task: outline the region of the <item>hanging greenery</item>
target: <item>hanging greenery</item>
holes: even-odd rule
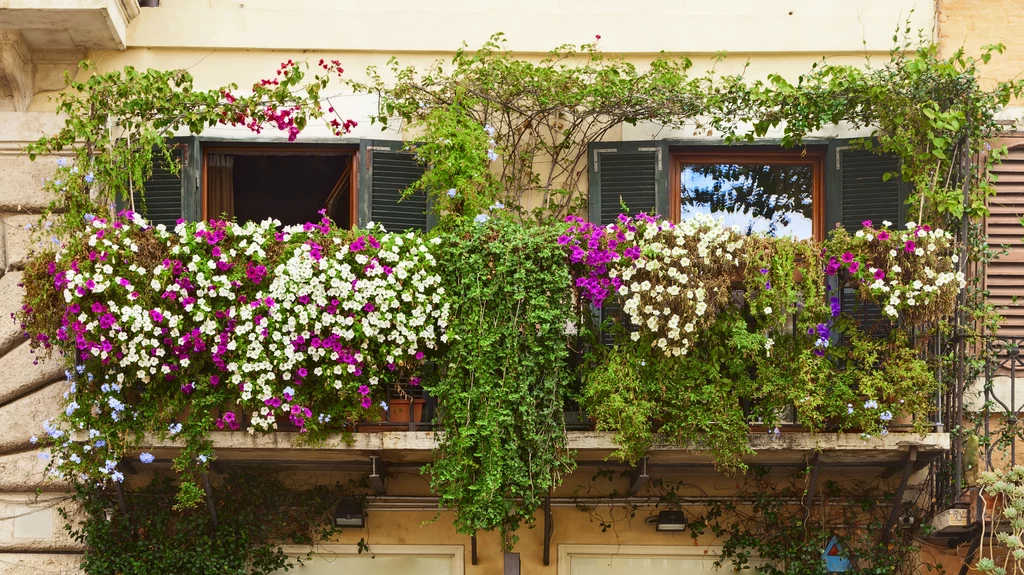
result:
[[[456,510],[456,528],[469,536],[480,530],[500,530],[506,551],[511,549],[518,537],[514,534],[522,522],[531,525],[544,498],[574,466],[567,445],[562,411],[571,379],[569,350],[578,319],[568,287],[571,280],[564,251],[556,241],[558,227],[524,227],[501,216],[479,223],[464,221],[455,225],[440,246],[441,271],[452,306],[446,346],[438,360],[439,379],[427,387],[443,407],[439,421],[445,431],[440,438],[435,462],[426,466],[433,490],[440,496],[440,506]]]

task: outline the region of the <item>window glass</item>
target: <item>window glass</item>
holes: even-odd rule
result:
[[[697,213],[711,214],[716,217],[724,217],[726,225],[735,225],[747,233],[763,232],[773,236],[791,236],[801,240],[813,237],[812,214],[812,200],[814,193],[814,166],[805,164],[792,165],[765,163],[684,163],[680,166],[680,215],[683,220]]]

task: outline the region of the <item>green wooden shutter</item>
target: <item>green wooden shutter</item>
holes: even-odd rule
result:
[[[386,230],[394,232],[409,230],[427,231],[434,223],[434,217],[429,214],[429,204],[427,195],[422,189],[403,199],[402,192],[422,177],[425,167],[417,161],[413,153],[403,151],[404,143],[399,141],[364,140],[360,144],[358,180],[358,225],[363,228],[371,221],[383,225]]]
[[[668,169],[670,160],[666,143],[658,141],[639,142],[595,142],[590,144],[588,149],[589,171],[589,220],[600,225],[605,225],[614,221],[623,210],[623,204],[631,215],[640,213],[659,214],[667,218],[669,210]],[[625,321],[617,304],[608,301],[602,309],[596,310],[598,322],[609,316]],[[601,333],[602,342],[609,345],[614,342],[610,333]]]
[[[135,189],[134,195],[135,209],[155,225],[163,224],[172,229],[180,217],[190,221],[198,221],[202,214],[200,181],[201,155],[198,139],[194,137],[170,139],[171,156],[180,168],[176,174],[162,154],[154,153],[152,175],[142,186],[142,190]]]
[[[639,142],[594,142],[589,145],[589,220],[600,225],[611,223],[622,210],[623,203],[632,215],[642,212],[668,215],[669,207],[668,175],[669,157],[666,143],[658,141]]]
[[[879,154],[852,146],[850,140],[835,140],[830,145],[827,161],[826,232],[840,226],[852,233],[862,228],[863,221],[871,220],[874,226],[879,227],[883,221],[891,221],[893,229],[902,229],[906,220],[906,201],[910,187],[897,176],[884,181],[884,173],[898,172],[900,163],[898,156],[891,154]],[[889,328],[879,305],[858,301],[852,289],[846,287],[841,295],[842,310],[859,321],[862,329],[879,336],[887,335]]]
[[[910,187],[897,176],[883,182],[884,173],[899,171],[899,157],[893,154],[877,154],[868,150],[854,148],[848,140],[837,140],[830,143],[827,161],[826,233],[838,224],[852,233],[860,229],[863,221],[870,220],[878,227],[885,220],[893,223],[892,227],[902,229],[906,219],[906,201]]]

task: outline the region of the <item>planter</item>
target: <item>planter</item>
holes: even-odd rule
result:
[[[404,399],[396,398],[389,401],[387,411],[382,414],[381,420],[377,422],[357,424],[357,432],[414,431],[418,429],[426,429],[431,422],[423,422],[423,413],[426,403],[426,399]]]

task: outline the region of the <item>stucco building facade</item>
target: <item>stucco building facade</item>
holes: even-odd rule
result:
[[[47,480],[30,438],[44,420],[61,410],[65,368],[54,361],[37,362],[11,316],[21,305],[18,283],[32,245],[26,224],[34,223],[47,201],[39,182],[52,172],[52,157],[30,162],[24,145],[61,126],[50,97],[64,86],[63,73],[80,74],[76,62],[88,58],[102,71],[124,68],[189,69],[202,89],[266,77],[285,60],[339,59],[350,77],[360,78],[368,65],[383,66],[390,56],[421,66],[449,56],[462,44],[480,46],[493,32],[505,32],[511,49],[522,57],[540,57],[558,44],[587,42],[600,35],[600,48],[642,66],[661,52],[690,56],[697,73],[713,65],[715,53],[726,51],[730,56],[717,66],[724,72],[740,71],[749,61],[748,76],[761,78],[775,72],[792,79],[820,60],[861,65],[866,57],[887,60],[896,28],[907,25],[938,42],[945,55],[963,46],[971,53],[985,44],[1004,42],[1007,52],[984,70],[994,79],[1005,80],[1024,72],[1024,6],[1012,1],[944,0],[861,0],[850,2],[728,0],[712,3],[538,1],[492,4],[460,0],[359,2],[328,0],[162,0],[159,7],[140,7],[137,0],[0,0],[0,391],[0,574],[76,573],[81,546],[67,537],[55,508],[63,499],[61,483]],[[327,573],[347,565],[351,572],[479,574],[504,572],[506,564],[497,534],[481,532],[475,540],[455,532],[448,511],[431,523],[437,508],[417,467],[432,458],[433,431],[412,430],[356,433],[354,444],[330,441],[322,450],[301,446],[288,434],[216,433],[215,444],[220,459],[283,463],[308,476],[358,478],[381,471],[389,477],[386,489],[371,496],[366,529],[346,531],[306,572]],[[580,466],[552,496],[550,513],[539,511],[537,528],[521,531],[516,560],[523,574],[698,572],[711,569],[716,542],[658,530],[640,516],[608,530],[578,508],[576,488],[587,483],[614,447],[609,435],[583,430],[569,432]],[[852,435],[785,433],[778,439],[752,433],[753,462],[792,468],[811,463],[819,453],[828,463],[822,475],[856,481],[885,475],[897,483],[907,469],[910,491],[926,493],[927,464],[950,449],[950,434],[940,426],[927,435],[897,434],[867,440]],[[645,467],[602,488],[629,493],[640,477],[688,481],[713,498],[734,494],[738,480],[718,475],[699,452],[663,447],[652,451]],[[301,135],[298,144],[338,144],[364,153],[370,140],[402,141],[402,133],[382,133],[370,120],[378,102],[371,96],[337,93],[331,103],[360,123],[343,141],[313,127]],[[710,138],[644,124],[614,129],[605,143],[664,141],[675,147],[713,143]],[[255,136],[248,131],[215,126],[199,135],[200,153],[228,154],[253,142],[285,144],[281,135]],[[955,571],[966,549],[947,549],[937,542],[925,542],[923,554]],[[816,135],[822,141],[867,135],[836,126]],[[1008,143],[1015,145],[1012,121],[1024,115],[1024,104],[1005,110]],[[1011,271],[995,280],[1004,289],[993,297],[1010,298],[1016,284]],[[358,540],[365,539],[378,558],[374,561],[356,553]],[[1007,187],[1000,200],[1012,211],[1019,191]],[[157,457],[174,455],[174,443],[153,446]],[[1009,158],[1024,159],[1024,146]],[[1013,230],[1000,237],[1011,245]],[[1011,249],[1010,267],[1020,253]]]

